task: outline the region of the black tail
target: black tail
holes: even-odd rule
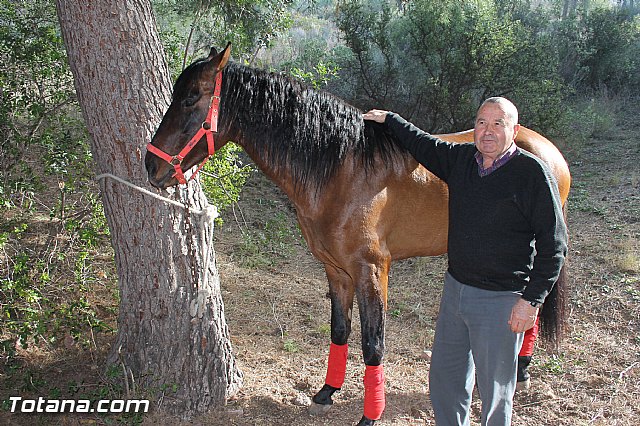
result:
[[[557,349],[565,334],[569,312],[569,287],[567,269],[567,262],[565,258],[565,262],[561,269],[559,277],[551,292],[546,299],[540,314],[541,326],[541,335],[547,343],[551,345],[553,349]],[[563,208],[564,221],[567,223],[567,205],[565,201]]]

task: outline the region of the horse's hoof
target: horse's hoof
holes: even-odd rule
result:
[[[357,426],[374,426],[376,421],[365,417],[363,415]]]
[[[330,410],[332,406],[331,404],[319,404],[311,401],[311,405],[309,407],[309,413],[314,416],[325,416]]]

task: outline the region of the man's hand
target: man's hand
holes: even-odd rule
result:
[[[539,309],[536,307],[530,306],[532,305],[521,297],[514,306],[512,310],[509,322],[511,329],[514,333],[521,333],[533,327],[537,318]]]
[[[380,123],[384,123],[387,115],[388,111],[373,109],[363,115],[363,119],[366,120],[374,121]]]

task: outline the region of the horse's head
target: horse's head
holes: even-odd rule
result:
[[[227,142],[214,137],[217,131],[217,119],[222,70],[227,64],[230,54],[230,44],[225,49],[219,53],[213,47],[208,57],[197,61],[185,69],[175,83],[171,103],[147,149],[145,164],[149,181],[154,186],[162,189],[186,182],[182,173],[199,163],[206,161],[215,151]]]

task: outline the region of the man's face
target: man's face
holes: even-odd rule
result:
[[[501,105],[497,103],[487,103],[480,108],[477,114],[474,130],[474,141],[477,148],[481,153],[485,160],[490,159],[493,161],[506,151],[514,140],[519,128],[519,124],[513,123],[511,118],[506,113]]]

